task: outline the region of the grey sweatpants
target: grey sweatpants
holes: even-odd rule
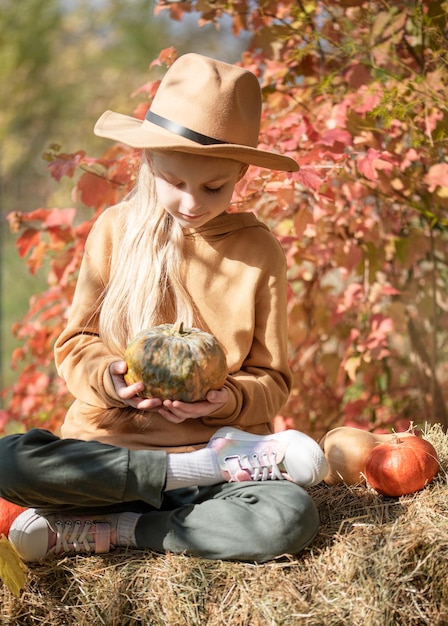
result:
[[[115,511],[135,511],[143,513],[136,526],[136,540],[139,547],[163,552],[184,553],[211,559],[225,559],[263,562],[284,554],[297,554],[312,541],[319,527],[319,516],[313,501],[304,489],[288,481],[223,483],[215,486],[164,491],[166,475],[166,453],[162,451],[131,450],[98,442],[59,438],[46,430],[34,429],[25,434],[7,436],[0,439],[0,496],[19,505],[55,512],[101,514]]]

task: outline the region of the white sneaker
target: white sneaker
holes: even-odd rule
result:
[[[224,427],[217,431],[210,441],[207,447],[216,451],[223,476],[229,482],[280,480],[288,480],[304,487],[309,487],[320,483],[328,472],[328,468],[323,451],[317,443],[310,436],[295,430],[288,430],[265,436],[255,435],[230,427]]]
[[[118,539],[117,526],[120,525],[131,538],[139,515],[132,513],[120,513],[105,515],[89,516],[54,514],[43,515],[30,508],[23,512],[13,521],[9,533],[9,539],[25,562],[32,562],[46,559],[53,556],[73,556],[79,554],[90,554],[107,553],[118,545],[124,545],[123,541]],[[127,545],[133,545],[130,538]]]

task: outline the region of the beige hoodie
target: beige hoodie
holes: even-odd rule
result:
[[[95,305],[114,271],[120,271],[120,212],[132,210],[126,202],[105,211],[97,221],[88,238],[67,326],[57,341],[55,347],[56,364],[75,400],[68,412],[62,428],[63,438],[93,439],[130,448],[164,449],[170,451],[190,450],[204,446],[218,428],[227,424],[258,434],[272,433],[272,420],[286,401],[290,390],[291,378],[287,357],[286,272],[285,254],[269,229],[249,213],[222,214],[202,227],[185,231],[191,245],[191,256],[186,263],[186,285],[207,327],[224,346],[229,372],[225,385],[229,392],[229,399],[226,405],[208,416],[173,425],[154,411],[139,411],[124,404],[115,392],[108,368],[111,362],[123,359],[123,354],[111,354],[100,338]]]

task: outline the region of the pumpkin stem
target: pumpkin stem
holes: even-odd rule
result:
[[[182,334],[184,325],[183,321],[178,321],[180,322],[176,322],[176,323],[173,327],[173,333],[177,333]]]

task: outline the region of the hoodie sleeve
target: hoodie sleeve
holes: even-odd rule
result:
[[[114,208],[110,208],[98,218],[86,242],[86,246],[66,327],[55,343],[55,361],[58,372],[65,381],[70,392],[76,398],[88,404],[103,408],[124,406],[116,393],[109,372],[109,365],[114,361],[121,360],[121,356],[111,353],[99,337],[98,319],[104,288],[108,281],[111,260],[114,218],[116,222],[116,213]]]

